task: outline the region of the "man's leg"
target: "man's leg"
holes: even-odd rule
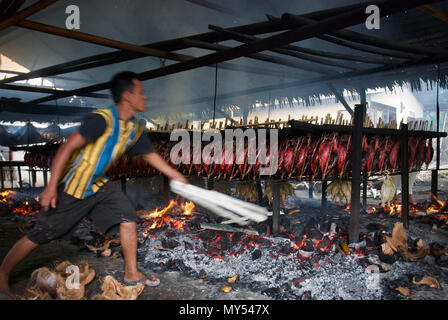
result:
[[[120,240],[123,251],[124,258],[125,262],[125,273],[124,280],[128,282],[133,281],[137,281],[141,279],[146,276],[146,275],[137,270],[137,231],[135,222],[124,222],[120,224]],[[150,285],[155,283],[158,281],[154,276],[154,280],[148,279],[141,283],[144,283]]]
[[[29,240],[27,236],[24,236],[12,247],[4,259],[0,267],[0,290],[5,291],[9,291],[9,286],[8,279],[9,281],[9,276],[14,267],[27,256],[31,252],[39,245]]]

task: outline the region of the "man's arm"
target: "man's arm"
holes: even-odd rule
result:
[[[172,179],[185,183],[189,183],[187,179],[178,171],[170,166],[160,155],[155,152],[150,152],[143,155],[143,159],[148,162],[151,166],[160,171],[171,179]]]
[[[76,131],[68,137],[67,141],[60,146],[55,156],[52,164],[51,173],[51,177],[49,182],[47,186],[44,190],[41,195],[41,204],[45,211],[47,211],[51,205],[52,209],[56,207],[57,197],[57,190],[58,184],[61,178],[62,173],[68,160],[73,152],[78,149],[85,145],[88,141],[77,131]]]

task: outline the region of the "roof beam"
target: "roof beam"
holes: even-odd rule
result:
[[[22,20],[46,8],[52,4],[58,1],[59,0],[41,0],[8,18],[7,18],[2,21],[0,21],[0,31],[18,23]]]
[[[0,83],[11,82],[21,80],[26,80],[38,77],[52,76],[87,69],[123,62],[143,57],[146,55],[133,52],[123,51],[117,51],[109,53],[97,55],[75,60],[62,64],[30,72],[27,76],[23,76],[13,77],[7,80],[0,81]],[[276,22],[268,21],[240,26],[228,29],[250,35],[269,33],[288,29],[282,21]],[[309,18],[318,20],[327,18],[348,11],[359,6],[359,4],[346,6],[323,10],[310,13],[303,15]],[[150,44],[144,46],[167,51],[174,51],[188,48],[182,40],[185,38],[179,38]],[[231,39],[228,35],[216,32],[209,32],[190,36],[188,38],[201,41],[210,42],[219,42]],[[366,6],[377,2],[371,1],[363,4]],[[224,68],[224,64],[221,62],[221,68]]]
[[[318,66],[314,66],[309,64],[305,64],[298,62],[290,60],[286,60],[278,57],[265,54],[257,53],[253,53],[246,56],[254,59],[283,65],[290,67],[296,68],[301,70],[305,70],[322,74],[335,74],[339,72],[327,68],[323,68]],[[232,47],[216,44],[194,40],[189,39],[185,39],[185,42],[189,45],[194,47],[212,50],[219,52],[220,51],[224,51],[232,49]]]
[[[424,12],[425,12],[443,21],[448,22],[448,14],[447,14],[441,10],[433,6],[429,5],[424,5],[417,8]]]
[[[313,57],[306,54],[301,53],[285,48],[292,45],[288,45],[280,48],[275,48],[269,49],[270,51],[294,57],[300,59],[320,64],[333,66],[346,69],[353,70],[363,70],[360,68],[351,64],[342,63],[337,61],[330,60]],[[236,40],[247,44],[252,43],[255,41],[261,40],[261,38],[251,36],[247,36],[227,30],[223,28],[217,26],[209,25],[209,28],[216,31],[225,33],[228,32]]]
[[[387,40],[353,31],[347,30],[339,30],[337,31],[329,32],[328,34],[350,41],[355,42],[362,43],[367,45],[379,47],[385,49],[407,52],[419,55],[424,55],[428,56],[438,54],[441,52],[434,50],[425,48],[421,48],[405,44],[401,44],[393,41]],[[289,14],[285,14],[282,16],[282,20],[291,22],[295,24],[301,24],[306,23],[310,24],[318,22],[316,20],[305,17],[299,15]]]
[[[282,46],[291,43],[308,39],[321,34],[345,28],[362,23],[365,19],[365,2],[357,5],[355,9],[321,21],[288,31],[268,37],[250,44],[246,44],[224,51],[203,56],[184,62],[174,64],[161,68],[147,71],[139,74],[139,78],[143,81],[171,74],[185,71],[222,62],[266,50],[270,48]],[[391,0],[379,0],[373,2],[381,8],[380,12],[382,16],[395,13],[427,3],[437,2],[437,0],[409,0],[405,2],[399,2]],[[31,101],[33,103],[40,103],[62,98],[81,93],[91,92],[108,89],[111,83],[107,82],[96,85],[56,94]]]
[[[28,86],[16,85],[4,84],[0,84],[0,89],[9,90],[28,92],[41,93],[50,94],[54,94],[59,92],[63,92],[65,90],[59,90],[50,88],[36,87]],[[96,93],[86,93],[78,95],[87,97],[105,99],[111,99],[111,95]]]
[[[293,45],[286,45],[281,48],[285,49],[313,55],[336,59],[353,61],[374,64],[382,64],[391,63],[391,61],[387,59],[381,58],[373,58],[354,55],[334,53],[330,52],[312,49],[306,48],[301,47]],[[258,37],[245,34],[230,30],[231,29],[225,29],[215,26],[209,25],[209,28],[216,31],[228,33],[230,35],[236,40],[243,42],[260,40]]]

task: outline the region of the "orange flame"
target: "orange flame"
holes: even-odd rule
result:
[[[167,212],[172,209],[176,206],[179,206],[175,200],[170,200],[169,205],[162,209],[156,209],[146,214],[144,218],[149,221],[152,220],[152,224],[142,233],[146,238],[149,234],[149,231],[153,229],[160,228],[164,223],[171,225],[175,228],[179,229],[183,228],[184,223],[185,221],[180,221],[166,216]],[[184,202],[186,203],[181,203],[180,207],[183,211],[181,215],[184,216],[192,216],[195,206],[193,202]],[[187,218],[183,217],[180,219],[184,220]]]

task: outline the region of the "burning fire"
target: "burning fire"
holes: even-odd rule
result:
[[[40,211],[39,197],[34,198],[34,203],[31,199],[31,202],[29,201],[20,202],[15,200],[14,195],[16,195],[16,192],[11,190],[6,190],[0,193],[0,203],[6,203],[13,214],[19,214],[25,216],[34,214]]]
[[[192,216],[195,206],[193,202],[187,202],[179,204],[174,200],[170,200],[169,204],[165,208],[159,209],[158,208],[150,212],[142,210],[137,213],[150,224],[143,233],[144,237],[148,237],[150,230],[156,229],[161,227],[165,224],[173,227],[176,229],[182,229],[187,218]],[[177,219],[172,218],[167,215],[168,211],[171,215],[175,215]]]

